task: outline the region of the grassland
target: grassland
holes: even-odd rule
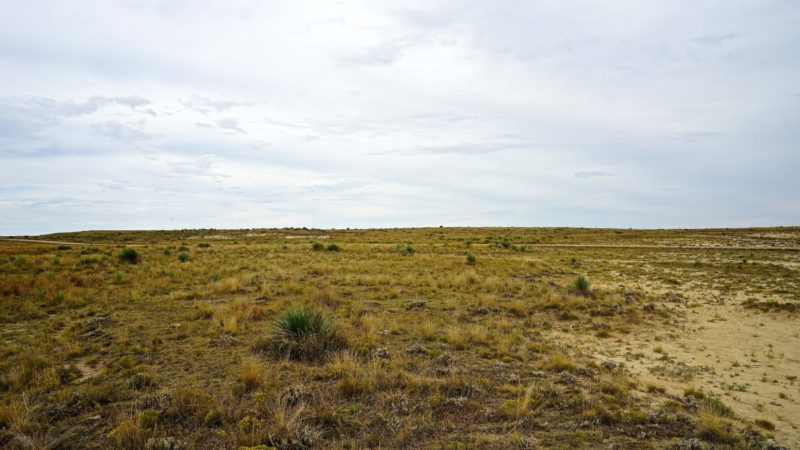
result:
[[[152,449],[259,448],[761,448],[800,447],[800,228],[709,230],[631,230],[495,228],[430,228],[369,230],[208,230],[64,233],[28,238],[48,242],[0,241],[0,448],[148,448]]]

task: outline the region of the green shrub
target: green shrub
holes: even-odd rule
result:
[[[178,258],[180,262],[184,262],[188,261],[189,257],[189,255],[188,253],[184,251],[185,252],[181,252],[178,254]]]
[[[590,283],[587,278],[582,275],[578,275],[573,282],[573,286],[577,291],[581,293],[585,293],[589,291]]]
[[[210,244],[208,243],[198,243],[198,247],[201,248],[209,248],[210,246]]]
[[[273,337],[266,345],[256,344],[256,350],[260,350],[264,347],[277,351],[279,357],[287,356],[292,359],[299,360],[312,360],[320,357],[329,351],[343,348],[345,344],[344,340],[337,330],[337,323],[324,313],[312,307],[301,308],[292,307],[279,314],[272,326]]]
[[[221,426],[223,423],[222,413],[218,410],[212,408],[206,415],[204,419],[204,425],[207,427],[212,428]]]
[[[131,264],[135,264],[139,262],[140,257],[138,253],[134,248],[127,247],[120,251],[118,258],[120,262],[126,262]]]
[[[770,431],[774,431],[776,428],[773,422],[770,421],[766,419],[758,419],[754,421],[756,425],[762,428]]]
[[[332,252],[337,252],[341,251],[341,247],[338,244],[332,243],[327,246],[327,251]]]
[[[300,308],[293,307],[284,311],[277,317],[273,326],[273,330],[278,336],[285,337],[297,338],[305,336],[314,335],[320,336],[331,333],[336,328],[336,323],[322,312],[317,310],[312,307]]]
[[[400,254],[404,256],[412,255],[415,253],[415,249],[413,247],[411,242],[409,242],[405,244],[399,244],[396,249],[396,251]]]
[[[471,252],[468,252],[466,256],[466,263],[469,265],[475,265],[476,263],[476,259],[475,255]]]
[[[319,242],[315,241],[313,242],[312,243],[312,249],[315,251],[321,251],[325,248],[323,244]]]

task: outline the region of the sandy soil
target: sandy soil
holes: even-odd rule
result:
[[[800,448],[800,346],[800,328],[797,317],[791,317],[784,313],[764,313],[746,309],[739,305],[741,299],[696,301],[691,299],[685,304],[659,303],[656,308],[670,308],[671,312],[663,324],[653,326],[648,332],[642,330],[616,338],[594,341],[593,349],[599,356],[622,363],[645,384],[650,383],[664,387],[671,394],[682,395],[684,389],[694,387],[715,394],[736,412],[744,424],[765,418],[776,425],[774,434],[780,443],[791,448]]]

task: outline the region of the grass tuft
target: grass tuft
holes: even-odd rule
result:
[[[127,263],[134,264],[138,263],[140,259],[140,255],[134,248],[126,247],[120,251],[118,257],[119,261]]]

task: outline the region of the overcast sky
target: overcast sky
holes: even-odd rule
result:
[[[793,0],[663,0],[397,2],[211,1],[82,1],[0,0],[0,235],[91,229],[237,228],[287,226],[344,227],[436,226],[441,225],[673,227],[800,225],[800,2]]]

